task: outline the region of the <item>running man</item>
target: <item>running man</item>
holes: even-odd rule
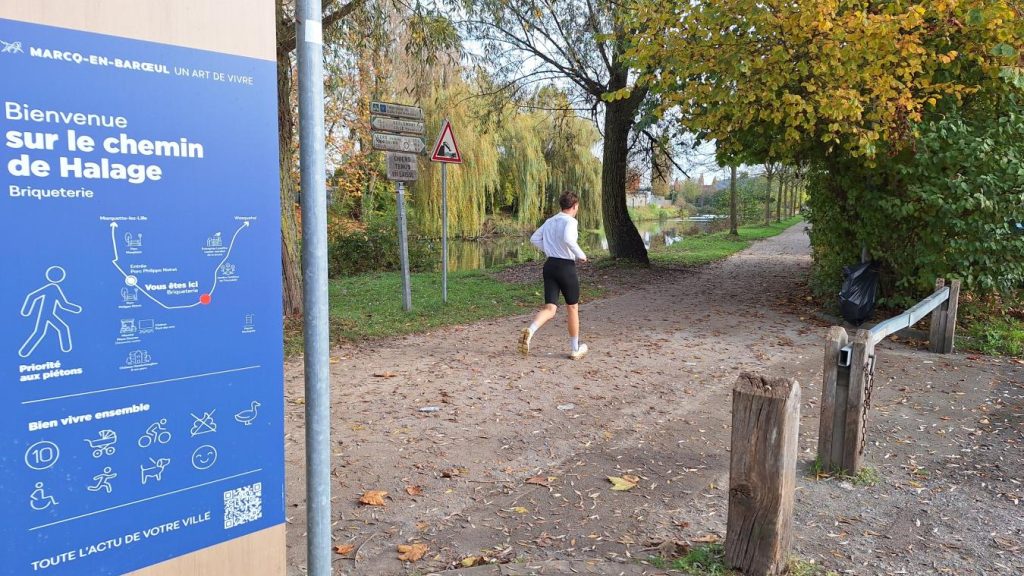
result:
[[[548,219],[531,237],[531,242],[545,253],[547,257],[543,270],[545,305],[536,315],[530,326],[522,330],[518,343],[518,351],[525,356],[529,354],[531,338],[537,330],[556,315],[559,293],[563,294],[568,310],[568,330],[570,338],[570,359],[577,360],[583,358],[588,352],[587,344],[579,344],[579,326],[578,305],[580,290],[575,261],[587,262],[587,257],[578,244],[578,224],[576,218],[579,207],[579,198],[574,192],[564,192],[559,199],[561,212]]]

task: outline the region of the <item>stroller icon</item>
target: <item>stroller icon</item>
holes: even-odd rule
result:
[[[104,455],[113,455],[117,449],[113,446],[117,441],[117,435],[113,430],[105,429],[98,432],[99,438],[94,439],[90,438],[83,439],[93,449],[92,456],[95,458],[99,458]]]

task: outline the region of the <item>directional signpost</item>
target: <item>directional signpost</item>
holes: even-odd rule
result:
[[[394,152],[401,152],[415,154],[421,153],[425,149],[425,144],[421,138],[408,136],[378,132],[372,132],[372,144],[374,149],[383,151]]]
[[[447,229],[447,164],[451,163],[462,164],[462,158],[453,134],[450,122],[446,119],[442,126],[441,132],[435,145],[431,157],[431,161],[440,162],[442,170],[442,294],[443,302],[447,304],[447,274],[448,268]]]
[[[371,122],[372,128],[376,131],[381,131],[411,134],[423,134],[425,130],[424,122],[404,120],[373,116]]]
[[[404,194],[404,183],[417,180],[418,174],[417,155],[423,152],[426,143],[419,136],[425,132],[422,109],[418,107],[382,102],[371,102],[372,145],[374,149],[387,152],[387,173],[388,179],[396,182],[400,251],[403,282],[403,310],[410,311],[412,306],[409,271],[407,227]]]

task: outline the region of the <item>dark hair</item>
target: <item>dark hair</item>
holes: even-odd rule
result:
[[[562,194],[559,199],[559,204],[562,210],[567,210],[571,208],[575,205],[579,203],[579,197],[575,192],[567,191]]]

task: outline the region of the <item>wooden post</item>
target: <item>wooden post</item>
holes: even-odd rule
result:
[[[725,548],[727,565],[749,575],[761,576],[781,574],[787,567],[788,553],[792,538],[793,493],[795,488],[799,425],[800,387],[796,380],[783,378],[771,379],[744,372],[733,387],[731,449],[727,534]]]
[[[829,471],[838,471],[842,466],[842,451],[834,448],[842,444],[844,426],[836,427],[835,423],[844,422],[845,402],[848,385],[848,367],[840,367],[839,362],[840,350],[848,344],[848,335],[844,327],[834,326],[829,329],[825,347],[823,367],[823,376],[819,425],[819,434],[817,455],[820,465]],[[836,396],[841,374],[845,376],[842,397]],[[836,412],[840,405],[844,411]]]
[[[955,331],[957,318],[958,304],[961,282],[960,280],[953,280],[950,285],[950,290],[946,314],[944,322],[944,332],[942,340],[942,353],[952,353],[954,348]]]
[[[861,329],[856,332],[853,339],[849,381],[849,393],[845,416],[845,431],[842,469],[849,474],[855,474],[860,470],[862,451],[862,444],[864,440],[865,408],[867,389],[869,382],[872,358],[874,354],[874,345],[869,331]]]
[[[942,348],[945,344],[946,324],[946,318],[948,317],[949,299],[938,305],[932,313],[932,326],[928,333],[928,350],[938,354],[942,352]],[[939,278],[935,283],[935,291],[941,290],[946,284],[945,280]],[[949,295],[952,296],[952,288],[949,288]]]

